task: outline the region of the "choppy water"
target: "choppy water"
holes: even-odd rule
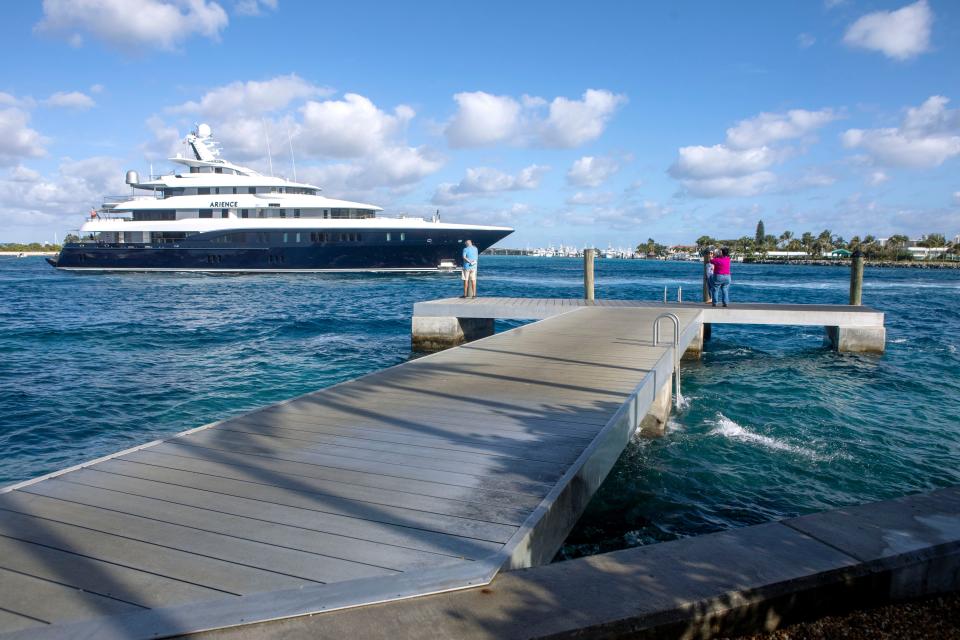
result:
[[[0,485],[41,474],[405,361],[409,354],[409,319],[413,302],[458,294],[459,281],[450,276],[292,275],[218,276],[175,274],[78,275],[54,271],[39,258],[0,260]],[[867,269],[864,301],[887,312],[888,350],[883,358],[835,354],[823,349],[820,328],[717,326],[703,361],[683,367],[683,392],[690,405],[674,417],[664,439],[636,441],[627,449],[563,549],[566,557],[707,532],[960,483],[960,312],[960,271]],[[809,303],[845,303],[849,273],[845,268],[735,265],[732,300]],[[577,297],[583,293],[580,260],[493,257],[482,260],[480,295]],[[664,287],[684,287],[686,299],[699,290],[698,264],[637,261],[598,261],[597,295],[610,298],[661,299]]]

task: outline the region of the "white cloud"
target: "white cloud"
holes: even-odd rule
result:
[[[547,147],[573,148],[598,138],[603,132],[611,117],[620,106],[626,102],[625,96],[614,94],[608,91],[588,89],[583,95],[581,100],[572,100],[562,97],[555,98],[550,104],[548,117],[545,123],[542,138]]]
[[[174,114],[198,114],[208,117],[219,119],[235,112],[250,115],[259,115],[285,108],[294,101],[332,94],[331,89],[313,84],[292,73],[263,81],[235,82],[212,89],[202,96],[199,101],[190,101],[177,106],[168,108],[167,111]]]
[[[298,168],[299,178],[321,187],[330,197],[360,197],[369,200],[374,198],[374,190],[381,188],[399,188],[414,184],[439,170],[446,161],[439,153],[425,146],[416,147],[392,146],[378,150],[372,154],[356,161]]]
[[[322,102],[310,101],[302,109],[302,128],[298,137],[300,145],[316,155],[345,158],[367,155],[386,145],[391,139],[400,135],[415,115],[414,110],[407,105],[399,105],[389,114],[378,108],[367,97],[350,93],[345,95],[343,100],[330,100]]]
[[[957,191],[953,193],[953,198],[954,204],[959,205],[960,205],[960,191]]]
[[[777,161],[777,155],[771,148],[764,146],[756,148],[732,149],[721,143],[710,147],[700,146],[681,147],[678,151],[678,158],[669,171],[672,176],[679,179],[710,179],[728,176],[742,176],[755,173],[767,169]]]
[[[719,176],[703,179],[685,180],[681,181],[691,195],[701,197],[744,197],[757,195],[771,189],[776,181],[776,176],[767,170],[740,176]]]
[[[920,0],[915,3],[894,11],[877,11],[862,16],[848,28],[844,36],[844,42],[851,46],[878,51],[893,59],[904,60],[914,57],[929,50],[933,14],[925,0]]]
[[[36,105],[36,101],[30,97],[18,97],[8,93],[0,92],[0,106],[4,106],[17,107],[23,109],[33,109]]]
[[[161,118],[154,116],[147,119],[146,125],[153,135],[152,140],[140,146],[146,159],[152,161],[170,158],[183,151],[181,134],[176,127],[165,123]]]
[[[91,97],[81,92],[75,91],[71,92],[58,92],[53,94],[42,103],[49,107],[85,110],[92,108],[96,104]]]
[[[750,149],[773,143],[806,136],[840,117],[831,109],[824,109],[817,111],[795,109],[782,113],[770,113],[764,112],[752,118],[743,120],[726,131],[728,146],[738,149]]]
[[[897,166],[919,168],[930,168],[938,166],[947,160],[960,154],[960,110],[947,108],[949,100],[942,96],[931,96],[921,106],[908,109],[901,126],[897,128],[859,129],[849,129],[842,134],[841,139],[845,147],[865,149],[874,163],[885,166]]]
[[[488,146],[501,143],[519,146],[539,146],[565,148],[573,148],[596,139],[602,134],[616,110],[626,102],[626,97],[609,91],[588,89],[578,101],[556,96],[550,103],[540,97],[522,96],[519,100],[509,96],[499,96],[480,91],[459,93],[454,96],[459,108],[444,130],[450,146],[455,148]]]
[[[494,95],[479,91],[454,94],[454,99],[458,104],[458,111],[446,128],[446,134],[450,145],[455,148],[485,146],[511,140],[516,135],[520,125],[521,104],[511,97]]]
[[[6,176],[0,177],[0,207],[5,213],[0,224],[0,234],[7,236],[13,234],[47,235],[57,224],[64,230],[78,227],[90,208],[99,206],[104,193],[122,193],[125,187],[122,170],[116,159],[105,157],[94,157],[81,160],[64,159],[55,175],[47,178],[34,171],[21,166],[16,167]]]
[[[667,172],[680,182],[689,194],[700,197],[744,197],[774,191],[778,178],[769,170],[775,165],[781,163],[796,153],[795,149],[779,143],[811,136],[814,131],[837,119],[839,115],[832,108],[815,111],[795,109],[780,113],[763,112],[754,117],[746,119],[727,129],[725,142],[711,146],[695,145],[679,148],[677,159]],[[811,174],[803,178],[785,183],[781,188],[785,190],[796,190],[809,187],[824,186],[826,178],[832,183],[834,178]]]
[[[439,185],[432,199],[433,204],[449,204],[475,195],[489,195],[505,191],[532,190],[538,188],[542,177],[550,168],[538,165],[529,165],[515,175],[511,175],[493,168],[485,167],[471,168],[467,169],[465,177],[458,183],[444,183]]]
[[[216,40],[228,23],[228,16],[219,3],[208,0],[139,0],[135,3],[124,0],[43,0],[43,18],[34,28],[39,32],[63,35],[74,47],[82,44],[84,35],[90,35],[113,47],[133,51],[149,48],[174,51],[182,41],[196,34]]]
[[[609,192],[577,192],[566,199],[566,203],[570,205],[585,206],[593,206],[609,204],[613,199],[614,195]]]
[[[656,201],[648,200],[638,202],[630,200],[625,200],[607,205],[594,207],[590,210],[579,207],[575,210],[561,212],[558,216],[559,221],[564,223],[581,226],[591,226],[619,230],[635,230],[638,225],[651,223],[664,218],[673,213],[673,209]]]
[[[262,14],[266,10],[275,11],[278,6],[278,0],[237,0],[234,5],[235,12],[240,15],[251,16],[257,16]]]
[[[0,109],[0,165],[16,165],[21,158],[30,157],[39,157],[46,154],[45,145],[50,141],[38,132],[28,127],[30,116],[27,112],[15,107]]]
[[[615,159],[607,157],[584,156],[574,162],[566,176],[568,183],[575,186],[588,187],[597,187],[620,170],[619,164]]]
[[[816,43],[816,37],[808,33],[800,33],[797,37],[797,41],[799,46],[804,49],[808,48],[812,46]]]
[[[90,93],[97,94],[102,93],[104,89],[104,85],[97,83],[99,84],[94,84],[89,87],[89,89]]]
[[[886,173],[882,171],[875,171],[870,174],[867,181],[870,185],[874,186],[878,186],[886,182],[890,179]]]

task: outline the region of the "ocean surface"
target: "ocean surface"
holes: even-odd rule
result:
[[[410,357],[409,328],[413,302],[459,294],[460,280],[450,275],[305,275],[74,274],[57,272],[39,258],[0,258],[0,487],[406,361]],[[866,269],[863,302],[887,312],[888,350],[883,357],[836,354],[824,349],[821,328],[716,326],[702,362],[683,365],[683,392],[690,406],[672,418],[665,438],[635,441],[627,448],[559,555],[570,557],[758,523],[960,483],[960,270]],[[846,303],[850,270],[838,267],[734,265],[732,302]],[[484,256],[480,273],[480,295],[581,297],[582,260]],[[655,300],[683,286],[685,300],[698,297],[700,267],[696,263],[598,260],[597,297]],[[517,325],[498,321],[498,331]]]

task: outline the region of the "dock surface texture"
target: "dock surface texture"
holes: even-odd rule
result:
[[[600,308],[583,308],[175,436],[0,491],[0,634],[5,637],[93,639],[159,637],[307,614],[488,584],[499,570],[548,564],[663,386],[669,382],[675,359],[673,346],[651,346],[652,322],[663,309],[611,304]],[[680,354],[695,337],[703,309],[678,308]],[[672,324],[663,325],[664,342],[673,343]]]

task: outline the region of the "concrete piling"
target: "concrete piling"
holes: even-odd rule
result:
[[[595,300],[594,289],[594,267],[595,249],[584,249],[584,300]]]
[[[849,300],[849,304],[858,306],[862,305],[862,288],[864,268],[864,260],[861,252],[858,248],[852,255]]]

